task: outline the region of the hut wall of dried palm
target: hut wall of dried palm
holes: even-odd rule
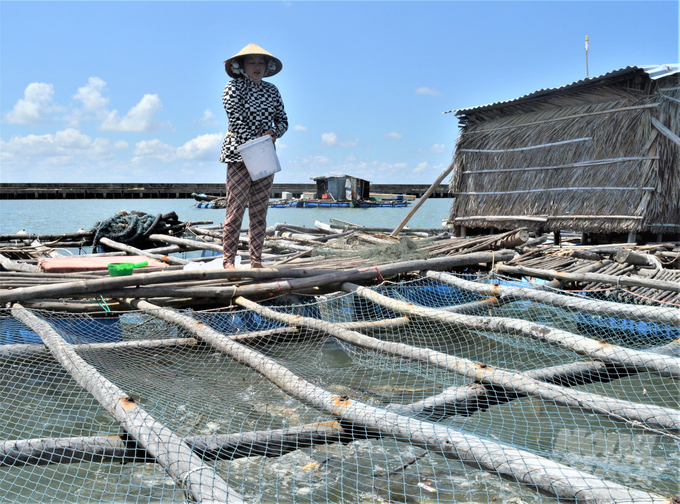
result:
[[[468,109],[461,118],[462,130],[457,145],[450,188],[456,195],[451,208],[450,222],[468,227],[511,229],[520,224],[538,231],[569,230],[599,233],[656,232],[680,232],[680,146],[654,126],[655,120],[676,133],[679,127],[678,109],[680,105],[677,74],[654,81],[636,74],[627,80],[581,88],[567,93],[561,91],[526,100],[521,99],[489,108]]]

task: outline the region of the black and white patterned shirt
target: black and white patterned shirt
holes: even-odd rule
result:
[[[280,94],[276,86],[268,82],[262,81],[258,84],[245,75],[227,83],[222,96],[223,104],[229,120],[229,127],[223,143],[219,162],[228,163],[237,162],[243,160],[236,148],[241,144],[256,138],[267,130],[272,129],[278,139],[288,130],[288,121]]]

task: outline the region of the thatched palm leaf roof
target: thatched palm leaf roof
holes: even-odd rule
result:
[[[677,132],[679,126],[680,84],[677,74],[656,82],[640,80],[636,70],[626,82],[617,74],[618,86],[599,83],[594,86],[580,86],[569,94],[562,91],[528,99],[467,110],[461,116],[463,126],[457,145],[450,188],[455,195],[450,220],[468,227],[517,227],[519,218],[532,217],[519,224],[542,230],[568,229],[595,232],[680,231],[680,145],[660,132],[654,120]],[[678,230],[669,229],[678,223]]]

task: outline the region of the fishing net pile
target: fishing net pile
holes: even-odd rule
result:
[[[261,502],[453,503],[664,502],[680,492],[679,442],[680,308],[668,305],[648,306],[606,302],[507,279],[436,273],[420,279],[322,296],[288,296],[258,305],[243,299],[239,307],[208,311],[172,311],[141,303],[139,311],[104,318],[15,308],[0,311],[0,483],[4,502],[106,503]],[[507,290],[502,302],[488,302],[488,289]],[[121,424],[107,408],[127,419]]]
[[[145,240],[153,233],[163,232],[172,226],[179,224],[177,213],[161,214],[153,215],[137,211],[121,211],[114,215],[95,224],[91,231],[94,233],[93,246],[96,247],[102,238],[108,238],[123,244],[137,244]]]

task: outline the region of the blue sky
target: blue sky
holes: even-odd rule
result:
[[[346,172],[378,183],[431,183],[450,162],[458,132],[456,116],[441,112],[515,98],[539,89],[564,85],[586,77],[584,37],[590,37],[589,67],[591,77],[631,65],[678,63],[678,1],[490,2],[345,1],[341,2],[13,2],[1,0],[0,5],[0,121],[1,182],[224,182],[226,166],[216,161],[228,122],[220,100],[227,79],[222,62],[252,41],[283,60],[284,71],[268,80],[280,88],[291,128],[276,144],[283,169],[276,177],[278,182],[307,182],[310,176]]]

